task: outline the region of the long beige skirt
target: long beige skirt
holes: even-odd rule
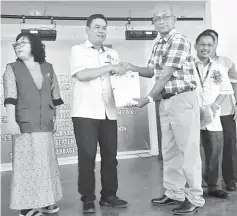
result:
[[[62,198],[62,189],[60,179],[59,169],[58,164],[52,132],[38,132],[36,133],[24,133],[13,137],[13,166],[11,190],[10,208],[18,210],[23,209],[39,208],[54,204]]]

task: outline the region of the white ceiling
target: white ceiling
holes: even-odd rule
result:
[[[108,17],[129,17],[131,12],[131,17],[151,17],[153,9],[155,8],[157,4],[167,4],[173,7],[174,11],[177,16],[196,17],[204,17],[204,2],[196,1],[142,1],[5,1],[7,0],[1,2],[1,14],[22,15],[29,15],[29,10],[37,10],[43,14],[49,16],[71,16],[86,17],[94,13],[101,13]],[[3,24],[19,23],[19,20],[1,19]],[[72,21],[67,23],[72,23]]]

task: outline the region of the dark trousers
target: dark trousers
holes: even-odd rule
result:
[[[201,151],[201,155],[203,166],[203,177],[202,184],[203,190],[208,191],[214,191],[219,190],[221,189],[222,171],[222,164],[223,142],[223,132],[221,131],[213,131],[201,130],[201,147],[203,151]]]
[[[117,121],[105,119],[106,120],[100,120],[85,118],[73,117],[72,119],[73,123],[75,136],[78,149],[78,167],[79,171],[78,186],[79,193],[82,195],[81,200],[84,202],[89,202],[95,200],[95,175],[94,171],[95,167],[95,160],[97,149],[97,143],[99,142],[100,147],[101,163],[101,182],[102,188],[101,193],[101,197],[116,196],[118,186],[117,171],[117,165],[118,163],[116,158],[117,154]]]
[[[234,116],[232,115],[228,115],[226,116],[221,116],[221,121],[223,129],[224,137],[223,157],[222,165],[223,173],[223,177],[226,184],[230,184],[236,182],[237,178],[237,157],[236,138],[236,122],[233,120]]]

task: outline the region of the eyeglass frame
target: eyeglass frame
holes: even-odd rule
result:
[[[153,22],[161,22],[159,21],[163,20],[167,22],[169,18],[174,17],[176,16],[173,15],[165,15],[161,16],[157,16],[153,17]]]
[[[210,45],[212,44],[197,44],[195,45],[199,46],[203,48],[207,46],[209,48],[214,47],[212,46],[216,46],[214,44]]]
[[[27,41],[20,41],[22,42],[17,42],[13,44],[12,45],[14,49],[17,49],[22,47],[25,46],[25,45],[31,43]]]

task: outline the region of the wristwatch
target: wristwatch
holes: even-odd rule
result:
[[[149,102],[149,103],[154,102],[154,99],[150,96],[148,94],[147,98]]]

